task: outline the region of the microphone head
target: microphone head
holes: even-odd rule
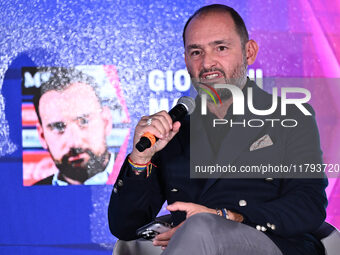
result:
[[[177,103],[178,104],[182,104],[186,109],[189,115],[193,113],[194,110],[196,105],[195,104],[195,100],[193,98],[186,96],[184,96],[180,98],[179,99]]]

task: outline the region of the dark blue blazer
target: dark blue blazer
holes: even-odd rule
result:
[[[196,179],[190,178],[190,149],[197,151],[203,150],[198,161],[205,162],[220,162],[229,163],[238,167],[242,165],[279,164],[288,164],[322,163],[322,155],[317,127],[313,116],[305,116],[294,105],[288,108],[286,119],[295,119],[299,122],[296,128],[285,128],[280,125],[271,126],[270,122],[259,128],[241,127],[232,127],[222,141],[220,149],[216,156],[212,150],[203,125],[199,120],[200,109],[196,109],[191,118],[191,129],[189,117],[183,120],[180,131],[166,147],[155,155],[153,160],[156,165],[148,179],[129,176],[130,167],[127,161],[123,165],[112,193],[108,212],[110,229],[113,235],[124,240],[137,239],[135,230],[154,219],[165,201],[170,204],[176,201],[192,202],[212,208],[225,208],[242,214],[245,219],[244,223],[256,228],[267,229],[263,232],[275,242],[284,254],[322,254],[323,250],[321,243],[311,234],[322,224],[326,216],[325,209],[327,202],[325,191],[327,184],[327,179],[323,178],[266,178],[230,178]],[[272,97],[248,80],[247,87],[253,87],[254,105],[259,109],[267,109],[271,107]],[[269,135],[274,145],[252,151],[248,150],[252,144],[265,135]],[[269,116],[255,116],[246,108],[244,119],[283,119],[280,115],[280,108]],[[186,218],[184,213],[176,212],[172,214],[174,223],[178,224]],[[310,106],[306,106],[310,111],[314,113]]]

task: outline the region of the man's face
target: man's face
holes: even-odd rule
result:
[[[56,165],[59,169],[62,175],[82,183],[90,177],[103,170],[107,162],[108,156],[106,141],[106,136],[111,132],[111,115],[109,109],[101,106],[91,86],[80,83],[73,83],[65,91],[49,91],[42,96],[39,102],[39,110],[42,123],[38,127],[39,136],[44,148],[48,149]]]
[[[216,84],[232,84],[242,88],[246,82],[246,77],[247,63],[245,50],[242,46],[240,37],[236,31],[235,25],[230,15],[226,13],[213,12],[201,15],[194,18],[189,24],[186,30],[185,39],[185,59],[188,71],[192,79],[194,85],[200,95],[203,93],[202,88]],[[222,100],[226,100],[230,98],[231,94],[228,89],[218,89],[217,91]]]

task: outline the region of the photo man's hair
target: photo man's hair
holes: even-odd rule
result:
[[[88,85],[92,87],[97,98],[100,104],[102,105],[102,101],[99,95],[99,85],[95,82],[94,78],[74,68],[54,67],[42,67],[38,68],[38,72],[46,73],[50,73],[51,77],[47,81],[42,84],[37,92],[34,96],[33,100],[34,106],[40,123],[41,125],[41,117],[39,111],[39,102],[41,97],[46,93],[50,91],[63,91],[67,89],[71,84],[78,83],[83,83]]]

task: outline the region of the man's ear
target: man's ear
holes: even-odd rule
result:
[[[245,48],[246,52],[247,64],[250,65],[254,63],[256,59],[258,53],[259,47],[257,43],[253,40],[249,40],[246,44]]]
[[[184,58],[186,66],[188,66],[187,63],[187,55],[185,51],[184,52]]]
[[[112,117],[110,108],[106,106],[103,106],[102,109],[101,115],[104,122],[104,128],[106,137],[107,136],[111,133],[112,127]]]
[[[44,135],[43,128],[39,122],[36,127],[37,127],[38,137],[41,144],[44,149],[48,149],[48,148]]]

